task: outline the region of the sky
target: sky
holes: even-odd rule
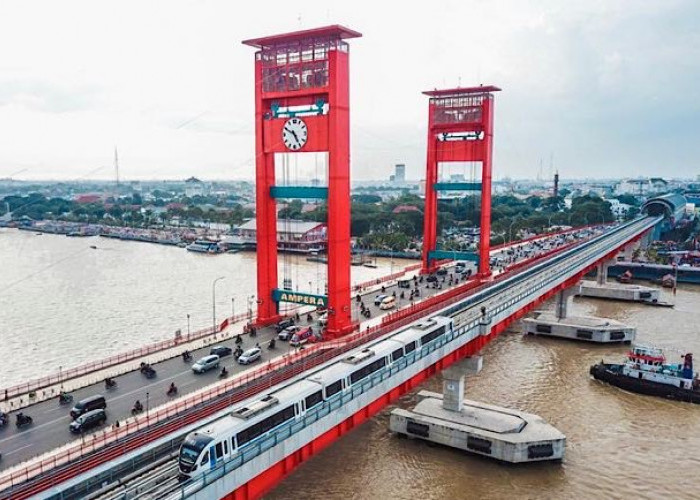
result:
[[[183,179],[192,175],[210,181],[254,178],[253,49],[240,43],[245,39],[339,23],[364,34],[351,41],[351,172],[352,180],[387,179],[396,163],[406,163],[408,179],[424,178],[426,151],[427,99],[422,90],[493,84],[504,89],[496,95],[494,177],[533,178],[558,170],[562,178],[603,178],[636,176],[695,177],[700,174],[700,6],[696,0],[466,0],[427,2],[229,1],[99,1],[3,0],[0,4],[0,178],[113,180],[114,147],[118,148],[121,179]]]

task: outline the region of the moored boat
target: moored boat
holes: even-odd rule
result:
[[[683,362],[675,364],[666,363],[666,359],[661,349],[645,346],[634,346],[629,352],[624,363],[614,364],[601,362],[590,367],[589,373],[596,379],[632,392],[700,404],[700,383],[697,372],[693,372],[693,356],[690,352],[682,356]]]

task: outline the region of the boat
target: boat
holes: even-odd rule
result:
[[[364,267],[371,268],[377,268],[378,266],[376,262],[376,256],[373,261],[364,262],[363,265]]]
[[[620,364],[613,364],[601,362],[590,367],[589,374],[596,379],[631,392],[698,404],[700,404],[700,383],[697,372],[693,372],[693,357],[691,353],[684,354],[682,358],[683,362],[676,364],[667,364],[662,349],[641,345],[633,347],[628,353],[626,361]]]
[[[662,287],[667,288],[672,288],[675,286],[676,282],[674,276],[670,274],[666,274],[657,282],[660,283]]]
[[[632,282],[633,276],[630,270],[626,270],[626,271],[617,277],[616,280],[621,283],[627,284]]]
[[[90,245],[90,248],[93,249],[97,249],[97,246],[95,245]]]
[[[186,246],[186,250],[200,253],[215,254],[221,252],[217,242],[213,241],[199,239],[194,242]]]

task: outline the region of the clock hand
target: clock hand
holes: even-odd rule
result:
[[[294,137],[298,144],[300,142],[298,137],[294,130],[290,130],[290,131]]]

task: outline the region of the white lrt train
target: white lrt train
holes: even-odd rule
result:
[[[308,410],[319,405],[330,404],[330,400],[337,398],[370,375],[396,362],[405,355],[434,341],[446,333],[452,331],[453,323],[451,318],[436,316],[352,352],[347,356],[313,371],[307,376],[255,400],[251,400],[236,408],[228,415],[187,435],[180,448],[179,457],[179,470],[182,478],[193,478],[234,457],[284,424],[301,419]]]

